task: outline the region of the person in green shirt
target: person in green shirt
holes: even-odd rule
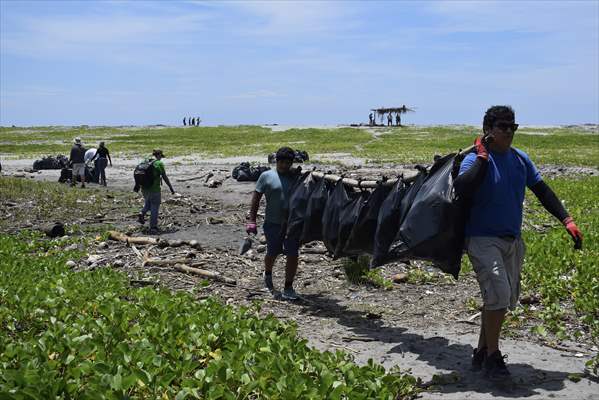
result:
[[[138,216],[138,220],[142,226],[145,222],[145,216],[148,211],[150,211],[150,234],[155,234],[159,233],[158,226],[158,219],[159,209],[161,202],[161,185],[162,179],[167,184],[173,196],[175,192],[167,176],[163,162],[161,160],[164,156],[163,152],[159,149],[155,149],[152,154],[153,158],[154,158],[152,172],[153,170],[153,181],[151,185],[142,188],[142,192],[145,202],[143,208]]]

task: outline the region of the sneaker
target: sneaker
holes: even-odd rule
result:
[[[488,379],[498,381],[503,380],[510,377],[510,373],[506,365],[505,360],[507,356],[503,356],[499,350],[485,357],[484,364],[485,375]]]
[[[285,300],[290,300],[292,301],[297,300],[300,298],[299,297],[293,288],[285,288],[281,294],[282,299]]]
[[[269,274],[263,273],[264,284],[264,288],[270,292],[272,293],[274,291],[274,287],[272,278],[272,274]]]
[[[143,225],[144,223],[145,225],[145,218],[144,214],[140,213],[139,215],[138,213],[138,222]]]
[[[478,371],[482,370],[484,362],[486,358],[487,348],[485,347],[479,350],[477,349],[473,349],[473,353],[471,363],[471,370],[474,371]]]
[[[160,230],[158,228],[154,227],[155,228],[150,228],[148,233],[151,235],[156,235],[160,234]]]

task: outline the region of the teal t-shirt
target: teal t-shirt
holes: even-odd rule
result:
[[[265,194],[266,199],[265,222],[277,224],[282,224],[287,215],[290,192],[294,181],[292,174],[287,175],[279,174],[276,169],[272,169],[261,174],[256,185],[256,192]]]
[[[165,168],[163,162],[160,160],[154,160],[153,165],[153,175],[154,177],[152,185],[146,188],[143,188],[143,191],[148,192],[155,193],[161,191],[161,175],[165,173]]]

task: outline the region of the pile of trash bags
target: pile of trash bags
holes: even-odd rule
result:
[[[302,163],[308,161],[309,161],[309,156],[307,152],[305,151],[299,150],[295,150],[294,153],[294,162],[297,163]],[[271,164],[276,162],[276,153],[272,153],[268,155],[268,163]]]
[[[59,155],[55,156],[47,156],[33,162],[33,170],[41,170],[60,169],[67,168],[69,164],[69,161],[67,157],[63,155]]]
[[[251,166],[249,162],[242,162],[232,170],[231,176],[239,182],[250,181],[257,181],[260,176],[263,172],[267,171],[271,168],[267,166]]]
[[[91,165],[85,165],[85,175],[86,183],[99,183],[99,177],[95,172],[95,168]],[[58,182],[62,183],[71,182],[73,178],[72,177],[72,168],[68,168],[64,167],[66,168],[62,168],[60,178],[59,176]],[[76,175],[76,182],[81,182],[81,177]]]
[[[464,230],[467,206],[454,194],[453,183],[458,173],[463,154],[450,154],[437,159],[430,168],[419,167],[418,175],[408,182],[401,175],[391,188],[381,180],[375,190],[355,189],[344,185],[341,180],[334,183],[323,179],[316,179],[310,171],[301,176],[290,197],[286,235],[299,240],[301,244],[316,240],[322,241],[333,258],[366,254],[372,255],[371,267],[377,267],[392,261],[415,259],[428,260],[443,271],[457,278],[459,273],[464,244]]]

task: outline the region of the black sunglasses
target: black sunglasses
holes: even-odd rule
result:
[[[515,123],[499,122],[497,123],[495,123],[494,126],[495,127],[503,131],[511,130],[514,132],[518,130],[519,124]]]

